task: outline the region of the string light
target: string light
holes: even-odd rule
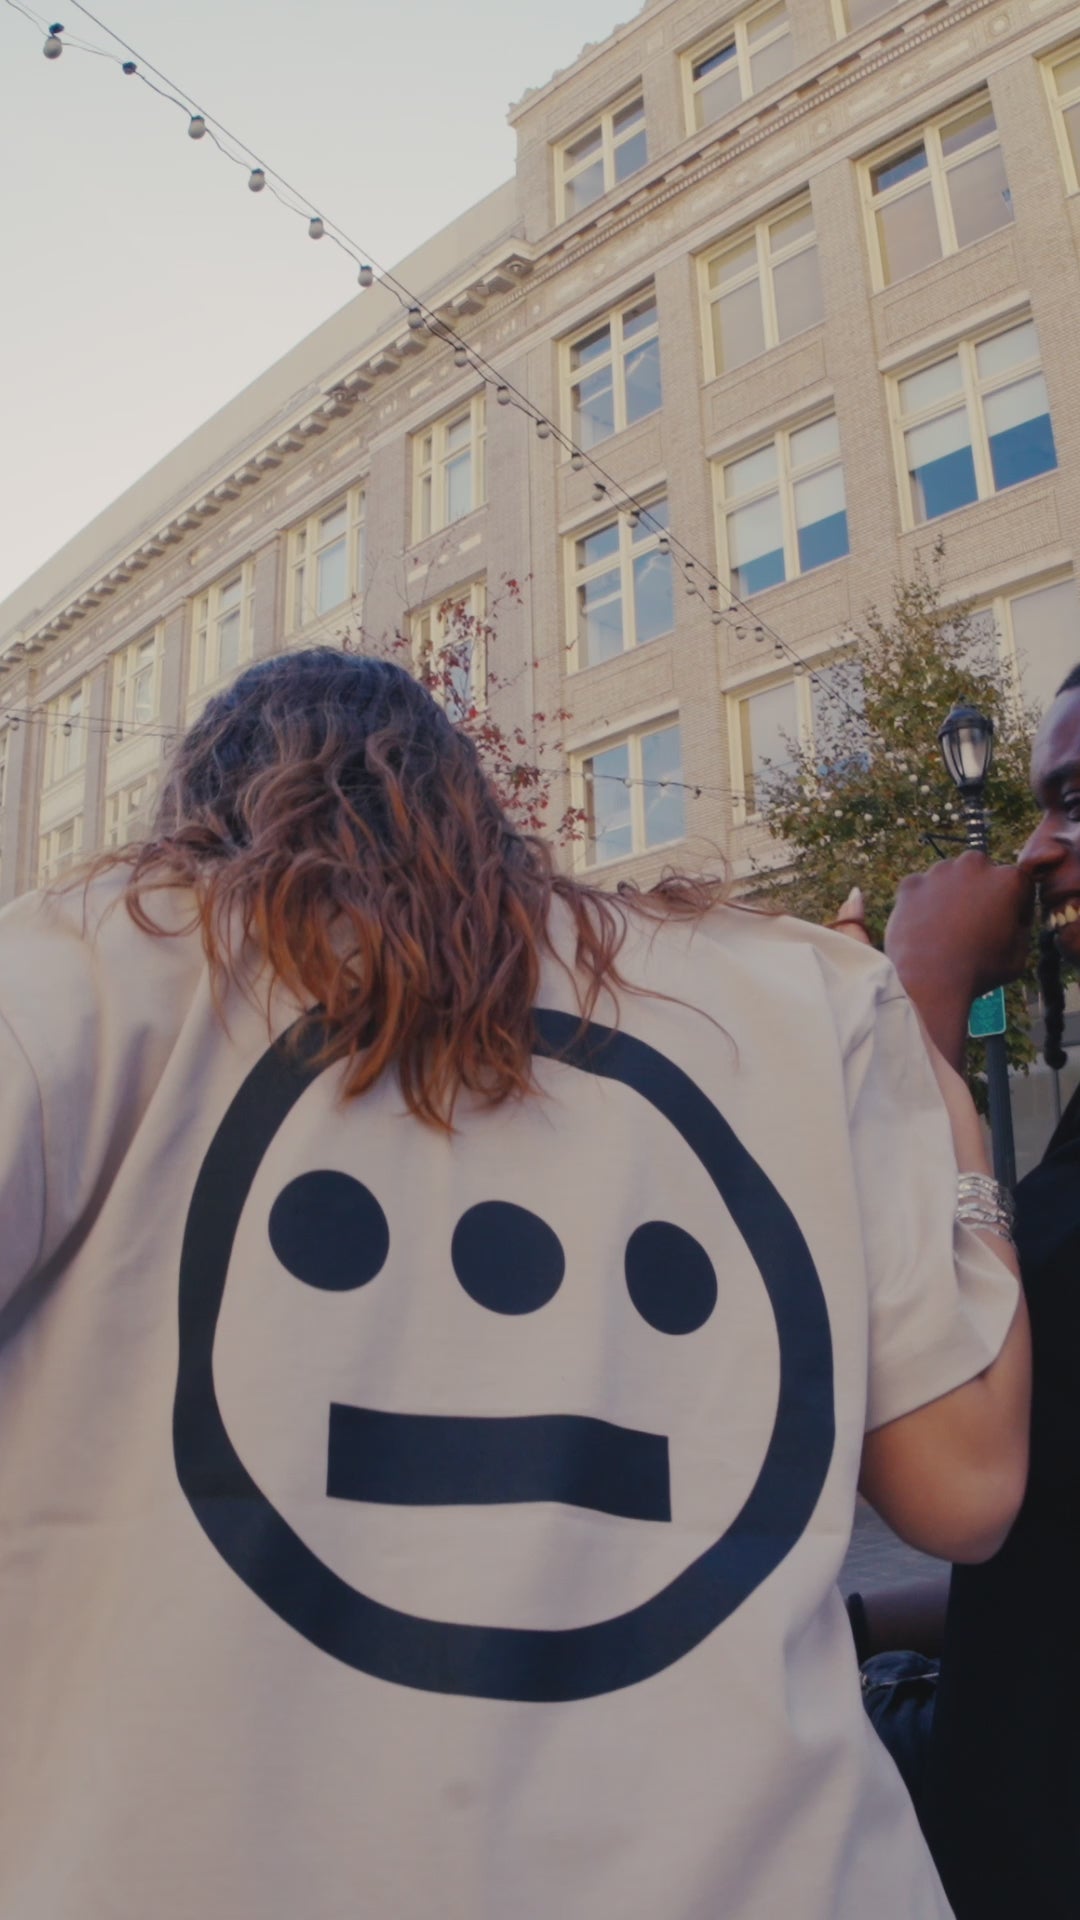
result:
[[[63,43],[60,37],[64,30],[60,23],[54,23],[49,29],[48,35],[44,43],[43,50],[45,58],[52,60],[59,58],[63,52]]]
[[[308,216],[308,232],[313,239],[326,235],[358,265],[358,282],[366,288],[375,280],[374,264],[363,260],[343,230],[310,211],[310,203],[280,175],[274,173],[220,122],[215,122],[179,94],[183,91],[79,0],[71,0],[77,9],[133,57],[124,63],[107,50],[69,39],[68,44],[117,62],[124,72],[134,71],[147,87],[189,115],[188,134],[197,140],[207,133],[224,156],[250,172],[259,171],[273,194],[288,210]],[[416,308],[425,323],[453,347],[456,366],[472,366],[484,376],[486,384],[495,384],[500,404],[513,404],[538,424],[540,419],[530,401],[475,350],[471,348],[387,270],[381,269],[383,279],[410,314]],[[642,503],[603,470],[594,455],[577,446],[564,432],[545,423],[569,456],[572,470],[580,473],[588,464],[596,475],[594,498],[601,501],[612,490],[620,507],[642,509]],[[753,632],[757,641],[767,633],[774,640],[775,652],[802,666],[830,702],[839,702],[861,719],[861,710],[841,693],[829,688],[820,675],[777,631],[758,621]],[[678,549],[689,565],[700,564],[709,592],[718,592],[719,584],[711,569],[672,533],[664,533],[658,543],[662,552]],[[727,611],[717,625],[750,611],[734,593]],[[687,589],[708,606],[708,598],[695,585]],[[17,0],[6,0],[16,10],[33,18]],[[160,87],[147,77],[152,73],[163,83]],[[746,630],[736,626],[736,638],[743,637]],[[64,31],[57,22],[49,33]]]
[[[249,190],[254,193],[262,192],[266,186],[266,177],[264,169],[260,167],[256,167],[251,170],[248,181]]]

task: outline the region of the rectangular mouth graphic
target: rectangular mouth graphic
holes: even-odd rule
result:
[[[640,1520],[671,1521],[669,1460],[667,1438],[617,1426],[589,1416],[561,1415],[478,1418],[387,1413],[332,1403],[330,1409],[327,1492],[329,1498],[404,1506],[482,1505],[549,1501]]]

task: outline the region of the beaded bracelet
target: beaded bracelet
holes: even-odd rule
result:
[[[957,1184],[956,1219],[958,1223],[975,1229],[993,1232],[1013,1247],[1014,1240],[1015,1205],[1011,1193],[991,1177],[983,1174],[971,1172],[959,1174]]]

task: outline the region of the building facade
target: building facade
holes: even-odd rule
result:
[[[124,841],[137,826],[169,740],[246,660],[321,638],[383,643],[397,630],[437,646],[447,599],[495,612],[500,718],[530,728],[534,713],[566,712],[555,799],[585,806],[590,831],[567,856],[614,880],[722,848],[740,873],[763,844],[754,809],[755,772],[788,732],[812,738],[816,683],[793,670],[792,652],[824,669],[851,619],[944,541],[947,590],[978,602],[1033,696],[1043,700],[1080,656],[1080,393],[1072,369],[1073,318],[1080,302],[1080,6],[1049,0],[650,0],[637,15],[516,106],[517,174],[395,271],[493,371],[487,379],[377,284],[344,308],[158,466],[0,607],[0,900],[55,876],[81,852]],[[750,615],[714,620],[707,595],[684,591],[686,551],[732,585]],[[506,397],[503,381],[603,468],[609,487]],[[632,516],[611,504],[623,488],[647,510]]]

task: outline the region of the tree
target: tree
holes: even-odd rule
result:
[[[347,630],[340,640],[345,650],[364,651],[395,660],[408,667],[445,710],[455,725],[472,740],[506,814],[523,833],[546,833],[560,846],[580,839],[586,818],[582,810],[570,805],[554,823],[548,818],[553,786],[561,776],[562,741],[557,735],[569,711],[533,712],[528,733],[518,721],[504,726],[493,709],[515,684],[503,674],[495,658],[498,650],[497,615],[501,604],[521,605],[522,584],[509,576],[483,616],[473,611],[467,602],[450,596],[437,607],[432,625],[439,635],[418,646],[415,638],[398,629],[387,642]]]
[[[899,881],[904,875],[959,852],[963,839],[962,808],[942,762],[936,731],[953,705],[971,703],[995,721],[994,763],[987,791],[992,855],[1000,860],[1012,860],[1038,818],[1027,780],[1035,713],[1025,702],[986,618],[969,605],[943,605],[939,547],[933,570],[897,583],[889,609],[869,608],[842,656],[813,679],[813,739],[785,742],[786,764],[767,764],[760,778],[760,809],[769,833],[789,851],[792,862],[779,874],[757,861],[761,896],[816,923],[831,920],[854,883],[863,889],[871,938],[880,945]],[[1035,988],[1033,974],[1007,991],[1009,1064],[1025,1068],[1033,1057],[1026,1001]],[[969,1048],[969,1077],[981,1095],[982,1048]]]

